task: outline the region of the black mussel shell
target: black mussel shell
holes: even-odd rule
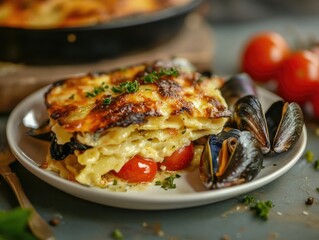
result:
[[[258,145],[250,132],[242,132],[236,129],[230,129],[232,130],[223,131],[217,135],[211,135],[208,140],[201,157],[199,172],[202,183],[209,189],[222,188],[240,184],[246,182],[250,181],[257,176],[261,169],[263,160],[263,155]],[[237,140],[236,144],[228,160],[225,171],[219,176],[216,175],[220,163],[219,154],[222,148],[222,143],[231,138],[236,138]]]
[[[261,105],[257,97],[253,95],[248,95],[238,100],[235,105],[233,115],[231,121],[235,127],[242,131],[248,131],[252,133],[256,139],[260,146],[263,153],[265,154],[269,152],[271,148],[271,146],[266,119]]]
[[[243,73],[239,74],[237,74],[233,76],[228,80],[225,83],[220,89],[220,90],[228,105],[229,109],[231,109],[232,110],[236,102],[243,97],[249,95],[255,95],[257,94],[255,86],[251,78],[247,74]]]
[[[270,140],[272,144],[272,151],[275,153],[279,153],[284,152],[290,149],[298,140],[302,132],[304,123],[303,113],[301,108],[298,104],[293,102],[289,103],[281,101],[276,101],[278,102],[273,103],[265,114],[267,122],[269,132]]]
[[[64,144],[58,144],[55,135],[53,135],[53,137],[50,148],[50,154],[52,159],[60,161],[60,160],[64,160],[69,154],[73,154],[75,150],[78,150],[83,151],[88,149],[92,147],[80,143],[74,140],[74,138],[71,139],[71,141]]]

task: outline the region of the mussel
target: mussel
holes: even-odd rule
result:
[[[201,156],[200,164],[199,166],[200,178],[205,187],[211,189],[215,189],[227,187],[248,182],[255,178],[261,170],[263,161],[263,155],[260,148],[251,133],[247,131],[242,131],[235,129],[224,129],[222,132],[216,135],[210,135],[207,141]]]
[[[75,150],[83,151],[87,149],[92,148],[91,147],[81,143],[77,141],[72,137],[69,142],[67,142],[63,144],[58,144],[57,142],[56,135],[51,131],[51,127],[49,125],[49,121],[47,120],[37,128],[29,128],[27,132],[28,135],[34,138],[45,141],[51,142],[50,147],[50,154],[52,159],[59,160],[64,160],[69,154],[73,154]]]
[[[55,133],[51,142],[50,149],[50,154],[52,159],[57,160],[64,160],[68,155],[73,154],[75,150],[84,151],[92,147],[85,145],[78,142],[73,138],[71,138],[70,142],[68,142],[64,144],[58,144],[56,138]]]
[[[233,108],[236,102],[241,98],[248,95],[257,95],[257,91],[252,79],[248,75],[244,73],[240,73],[233,76],[228,79],[220,89],[223,97],[224,97],[230,110],[233,110]]]
[[[304,122],[302,110],[297,103],[289,103],[282,101],[278,101],[272,104],[268,111],[264,114],[262,107],[257,97],[252,95],[248,95],[238,100],[235,105],[233,114],[227,125],[231,126],[243,131],[248,131],[252,133],[258,142],[264,154],[282,153],[290,149],[298,140],[302,132]]]
[[[238,74],[228,80],[221,89],[222,93],[233,112],[233,114],[225,126],[229,127],[236,128],[242,131],[248,131],[252,133],[258,142],[264,154],[276,154],[284,152],[290,149],[297,141],[302,133],[304,122],[302,109],[296,102],[288,103],[280,100],[272,104],[265,115],[256,93],[254,84],[247,74]]]

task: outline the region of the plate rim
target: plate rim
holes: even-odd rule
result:
[[[232,198],[257,189],[270,183],[283,175],[298,162],[306,147],[307,141],[307,136],[306,127],[304,124],[302,133],[296,145],[300,145],[294,156],[283,166],[277,169],[271,173],[247,183],[222,189],[192,192],[186,193],[173,193],[158,195],[148,194],[147,199],[144,194],[138,194],[141,192],[129,192],[129,194],[121,192],[114,192],[108,191],[94,187],[90,187],[69,181],[58,176],[52,172],[40,169],[38,165],[22,151],[10,132],[19,125],[15,121],[20,119],[19,124],[21,124],[23,119],[18,118],[21,115],[25,116],[28,111],[36,104],[34,101],[44,94],[51,85],[40,89],[27,97],[18,104],[13,110],[9,116],[7,123],[6,132],[9,146],[19,162],[31,173],[48,184],[62,191],[79,198],[93,202],[109,206],[129,209],[148,210],[157,210],[176,209],[199,206],[213,203]],[[258,93],[269,95],[270,98],[279,99],[277,95],[263,88],[257,87]],[[61,187],[66,185],[67,189]],[[90,194],[93,194],[93,200]]]

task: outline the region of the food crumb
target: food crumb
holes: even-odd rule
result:
[[[308,197],[306,201],[305,202],[306,205],[312,205],[314,202],[314,198],[312,197]]]
[[[222,240],[231,240],[231,237],[228,235],[226,234],[222,236],[221,239]]]
[[[282,216],[283,215],[281,211],[280,213],[278,210],[277,215]]]
[[[60,224],[60,219],[59,219],[56,217],[53,218],[49,221],[49,224],[52,226],[56,226]]]
[[[58,214],[55,214],[49,222],[50,225],[52,226],[56,226],[60,224],[62,219],[63,219],[63,216],[61,214],[57,213]]]
[[[309,214],[309,212],[305,211],[303,211],[302,214],[308,216]]]
[[[157,233],[158,236],[163,237],[164,235],[164,231],[160,230],[158,230]]]
[[[143,222],[142,225],[144,228],[148,227],[148,226],[147,222]]]
[[[278,233],[274,232],[273,232],[271,233],[270,233],[268,238],[266,239],[270,240],[273,240],[278,239]]]

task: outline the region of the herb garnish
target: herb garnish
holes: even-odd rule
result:
[[[175,174],[165,178],[164,179],[163,181],[157,181],[156,180],[155,185],[160,186],[165,190],[171,189],[175,189],[176,187],[176,183],[175,185],[174,181],[176,178],[180,178],[181,176],[179,174]]]
[[[250,195],[245,195],[241,201],[242,202],[247,205],[251,204],[255,202],[255,197]]]
[[[274,205],[271,200],[270,202],[269,200],[264,202],[260,201],[257,201],[255,205],[250,207],[250,209],[254,210],[257,216],[262,219],[265,220],[269,219],[268,218],[268,215],[269,211]]]
[[[309,150],[307,150],[305,154],[305,158],[307,162],[311,163],[314,159],[314,155],[313,152],[312,152]]]
[[[115,229],[112,233],[112,238],[115,240],[124,240],[124,237],[122,233],[119,229]]]
[[[161,68],[160,71],[153,71],[145,76],[143,77],[144,83],[153,83],[158,80],[163,76],[173,76],[175,77],[179,76],[179,72],[174,68],[164,69],[166,68]]]
[[[3,211],[0,211],[0,239],[17,239],[36,240],[36,238],[28,232],[27,223],[28,219],[31,214],[31,210],[29,209],[16,208],[7,212]]]
[[[108,90],[108,85],[105,84],[105,82],[101,82],[103,83],[99,86],[95,87],[94,88],[92,92],[87,92],[86,91],[85,96],[90,98],[91,97],[95,97],[100,93],[104,92],[107,88]]]
[[[315,170],[319,170],[319,159],[318,159],[314,161],[314,155],[312,151],[308,150],[306,151],[304,156],[307,162],[309,163],[313,163],[313,166]]]
[[[114,86],[112,87],[112,91],[115,93],[123,93],[127,92],[128,93],[132,93],[138,91],[139,87],[139,85],[138,81],[135,80],[134,82],[124,82],[118,85],[119,86]]]
[[[103,104],[108,105],[112,102],[112,98],[110,97],[106,97],[108,98],[103,99]]]
[[[251,210],[255,211],[256,216],[264,220],[267,220],[268,218],[268,214],[271,208],[275,206],[274,205],[272,201],[262,201],[256,200],[254,196],[249,195],[245,195],[243,199],[241,199],[241,203],[242,202],[250,207]]]

